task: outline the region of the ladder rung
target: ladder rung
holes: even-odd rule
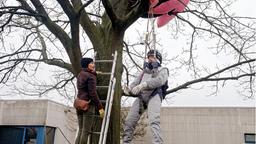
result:
[[[91,132],[89,133],[96,134],[100,135],[102,133],[100,132]]]
[[[95,115],[97,114],[93,115],[86,115],[86,117],[100,117],[100,115]]]
[[[98,73],[98,75],[111,75],[111,73],[109,72],[102,72]]]
[[[113,60],[95,60],[96,64],[98,62],[113,62]]]
[[[110,86],[95,86],[98,88],[108,88]]]
[[[100,100],[100,102],[105,103],[106,103],[106,100]]]

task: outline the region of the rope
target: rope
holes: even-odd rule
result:
[[[154,25],[155,19],[153,18],[154,14],[153,11],[153,7],[151,6],[150,5],[148,14],[147,29],[145,39],[145,53],[144,62],[146,61],[147,57],[147,49],[152,50],[150,49],[156,50],[156,38],[155,29]],[[151,30],[149,30],[149,22],[152,22],[150,23],[151,25]],[[152,36],[152,41],[150,41],[150,40]],[[156,56],[156,51],[155,52],[154,56],[155,54]],[[152,44],[152,48],[151,46]]]

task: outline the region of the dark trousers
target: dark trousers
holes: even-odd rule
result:
[[[90,132],[99,131],[97,130],[101,127],[100,126],[97,122],[99,118],[95,116],[96,112],[95,107],[94,105],[90,105],[90,107],[86,112],[79,110],[77,110],[77,114],[79,130],[78,133],[75,143],[76,144],[88,144],[89,136],[91,136],[90,144],[98,144],[99,135],[96,135]]]

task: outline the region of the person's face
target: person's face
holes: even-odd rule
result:
[[[153,55],[149,55],[148,58],[148,62],[150,63],[157,62],[157,60],[155,56]]]
[[[96,70],[95,69],[95,65],[94,62],[92,62],[88,65],[88,69],[92,71]]]

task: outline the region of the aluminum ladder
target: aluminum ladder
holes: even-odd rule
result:
[[[113,60],[95,60],[95,63],[103,63],[112,62],[112,66],[111,73],[100,73],[98,74],[105,75],[110,75],[110,79],[109,84],[108,86],[96,86],[99,87],[108,88],[107,97],[105,105],[105,112],[101,127],[101,131],[99,132],[93,132],[96,134],[100,134],[99,143],[97,144],[106,144],[107,134],[109,126],[110,117],[112,108],[114,92],[115,90],[116,78],[114,77],[116,65],[117,55],[117,51],[115,51],[115,53],[111,56],[113,56]]]

